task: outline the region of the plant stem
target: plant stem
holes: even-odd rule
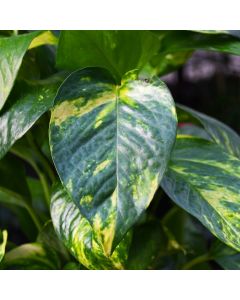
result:
[[[39,221],[37,216],[31,206],[27,205],[25,206],[28,212],[32,219],[38,230],[39,232],[42,228],[42,227]]]
[[[29,156],[25,155],[22,153],[13,148],[9,151],[11,152],[24,160],[30,164],[35,171],[39,178],[43,189],[44,195],[46,202],[48,208],[50,204],[50,193],[48,183],[46,178],[32,158]]]
[[[31,132],[28,132],[26,136],[29,144],[33,149],[37,157],[48,175],[50,180],[52,181],[52,184],[55,180],[55,175],[51,167],[48,162],[48,161],[35,144],[34,139]]]
[[[211,258],[208,253],[206,254],[204,254],[195,258],[183,265],[181,269],[184,270],[188,270],[192,268],[194,266],[201,263],[211,260]]]

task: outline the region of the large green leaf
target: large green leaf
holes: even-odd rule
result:
[[[161,185],[165,191],[173,201],[198,219],[216,236],[225,243],[239,251],[240,249],[240,220],[239,216],[240,200],[240,161],[227,153],[217,144],[196,137],[186,136],[178,136],[168,169],[162,181]]]
[[[232,155],[236,156],[236,157],[240,158],[240,136],[234,131],[229,127],[223,123],[217,120],[202,113],[196,111],[188,107],[178,104],[177,105],[177,106],[179,114],[185,113],[189,114],[199,121],[209,135],[212,139],[214,141],[222,147],[228,152]],[[184,117],[188,119],[188,116]]]
[[[23,136],[41,116],[44,113],[53,105],[54,98],[59,84],[59,79],[57,78],[55,83],[52,83],[48,85],[39,84],[37,85],[30,85],[26,87],[23,87],[19,94],[19,100],[14,103],[9,109],[0,116],[0,158],[2,158],[15,142]]]
[[[78,68],[93,67],[102,67],[108,69],[119,82],[122,76],[128,71],[137,68],[142,68],[157,51],[159,47],[159,43],[158,38],[148,31],[136,31],[126,30],[128,31],[112,30],[88,31],[80,30],[82,31],[62,31],[60,36],[57,59],[57,63],[59,67],[74,70]]]
[[[5,254],[5,250],[7,242],[7,237],[8,235],[6,230],[1,231],[0,229],[0,264]]]
[[[116,248],[111,256],[106,256],[104,253],[104,249],[96,242],[92,228],[89,223],[81,214],[77,207],[60,184],[55,186],[55,187],[51,202],[51,215],[54,226],[57,233],[64,244],[80,263],[89,269],[123,269],[128,253],[128,246],[132,235],[128,234],[126,236]]]
[[[53,35],[49,32],[44,32],[36,31],[34,32],[20,35],[16,36],[0,38],[0,111],[3,106],[12,88],[19,69],[21,65],[24,56],[29,47],[33,48],[44,44],[48,43],[52,44],[56,42]]]
[[[189,51],[198,50],[198,49],[212,51],[218,51],[238,55],[240,55],[240,39],[231,35],[227,32],[201,32],[173,30],[171,31],[153,31],[154,34],[158,35],[161,42],[159,50],[159,53],[172,53]]]
[[[52,112],[50,127],[50,144],[54,162],[61,179],[65,186],[84,216],[90,221],[99,242],[103,244],[106,253],[110,254],[129,229],[139,218],[150,203],[166,168],[175,138],[176,130],[176,116],[174,103],[170,93],[165,85],[157,78],[148,82],[137,80],[137,72],[130,72],[126,74],[120,86],[116,86],[111,77],[101,69],[95,68],[90,68],[75,72],[63,83],[56,98],[56,105]]]
[[[56,253],[39,243],[31,243],[27,244],[24,244],[6,253],[4,258],[0,266],[0,269],[17,270],[46,270],[51,269],[55,270],[60,268],[60,263]]]

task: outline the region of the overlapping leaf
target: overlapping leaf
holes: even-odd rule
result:
[[[5,256],[0,267],[0,269],[15,270],[47,270],[51,269],[54,270],[60,268],[60,263],[58,258],[56,254],[52,250],[48,249],[39,243],[30,243],[28,244],[24,244],[8,252]]]
[[[240,201],[240,161],[226,152],[218,145],[200,138],[188,136],[178,136],[168,169],[161,184],[163,188],[173,201],[198,219],[216,236],[225,243],[239,251],[240,249],[240,219],[239,215]]]
[[[96,31],[88,31],[83,30],[79,31],[62,31],[60,37],[58,50],[57,63],[60,67],[72,70],[77,68],[94,67],[102,67],[108,69],[117,80],[120,81],[122,76],[128,71],[137,68],[142,68],[157,51],[159,47],[159,43],[158,38],[154,36],[151,32],[145,31],[133,31],[129,30],[125,31],[104,30]]]
[[[177,107],[180,108],[180,113],[185,112],[193,117],[198,120],[212,139],[214,141],[222,147],[229,153],[239,158],[240,158],[240,136],[229,127],[223,123],[217,120],[202,113],[196,111],[188,107],[181,105],[178,104]],[[185,117],[189,118],[188,116]]]
[[[42,45],[46,43],[55,43],[56,41],[53,35],[49,32],[44,32],[36,31],[28,34],[24,34],[16,36],[0,38],[0,110],[1,110],[11,90],[20,67],[24,56],[29,47],[33,48]]]
[[[15,142],[23,136],[32,126],[40,117],[45,112],[50,109],[53,104],[54,99],[60,80],[56,78],[56,82],[48,85],[34,85],[26,87],[23,87],[23,91],[20,92],[19,96],[19,100],[14,103],[9,109],[0,116],[0,158],[2,158]]]
[[[199,50],[216,51],[228,53],[238,55],[240,55],[240,39],[227,32],[208,32],[180,31],[176,31],[173,30],[169,31],[153,31],[154,34],[158,35],[161,42],[159,50],[159,53],[172,53]]]
[[[62,241],[80,263],[90,269],[123,269],[128,253],[128,247],[131,237],[130,233],[125,237],[117,247],[111,256],[106,256],[102,247],[96,242],[92,228],[88,221],[83,217],[77,207],[60,184],[55,186],[55,188],[51,202],[51,214],[53,223],[56,231]]]
[[[56,104],[52,112],[50,128],[50,142],[53,159],[58,172],[62,181],[82,213],[92,225],[98,241],[103,244],[105,252],[109,255],[132,225],[136,222],[151,201],[166,168],[176,134],[176,117],[174,103],[169,91],[159,79],[155,79],[149,82],[138,80],[136,72],[127,73],[122,82],[121,86],[116,86],[113,80],[105,71],[95,68],[90,68],[75,72],[63,83],[56,98]]]

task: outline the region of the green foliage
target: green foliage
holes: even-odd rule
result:
[[[210,269],[216,266],[226,269],[240,269],[240,231],[239,211],[240,207],[240,137],[231,128],[217,120],[184,106],[175,103],[166,85],[159,79],[159,75],[166,74],[182,66],[195,50],[216,51],[240,55],[240,38],[225,31],[62,31],[59,40],[52,31],[17,32],[5,31],[0,38],[0,209],[11,217],[3,220],[5,230],[0,231],[0,269],[69,269],[73,270],[94,269]],[[16,226],[23,236],[24,243],[20,245],[14,236]]]

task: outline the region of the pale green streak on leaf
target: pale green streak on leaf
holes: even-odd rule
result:
[[[198,219],[216,236],[225,243],[239,251],[240,249],[240,216],[239,212],[240,206],[240,161],[227,153],[219,146],[211,142],[195,137],[190,137],[178,136],[167,171],[161,183],[162,187],[173,201]]]
[[[106,254],[110,255],[126,233],[137,221],[143,212],[149,205],[166,168],[176,134],[176,116],[174,103],[170,93],[165,85],[158,79],[153,79],[148,82],[139,80],[136,71],[129,72],[124,76],[121,86],[116,86],[112,78],[100,68],[89,68],[72,73],[62,85],[55,100],[56,105],[52,111],[50,126],[50,143],[53,159],[61,180],[74,200],[75,204],[80,208],[81,212],[89,221],[93,227],[95,235],[99,243],[102,243]]]
[[[126,72],[136,68],[141,69],[157,51],[159,47],[159,43],[158,38],[148,31],[137,31],[129,30],[125,31],[117,30],[98,30],[88,31],[82,30],[80,31],[62,31],[60,37],[57,58],[57,63],[59,67],[67,69],[74,70],[77,68],[94,67],[102,67],[109,70],[118,82],[120,82],[121,78]]]
[[[58,38],[50,31],[45,31],[38,36],[34,38],[29,46],[29,49],[35,48],[44,45],[57,45],[58,41]]]
[[[59,83],[47,85],[45,86],[40,84],[31,86],[22,90],[18,100],[5,112],[0,116],[0,159],[4,156],[14,143],[24,135],[42,115],[52,107],[54,99]]]
[[[189,123],[187,124],[183,124],[185,125],[178,126],[177,134],[180,135],[186,135],[191,136],[200,137],[204,139],[209,140],[211,141],[211,137],[208,134],[203,128],[193,124]],[[179,115],[178,116],[179,118]]]
[[[5,249],[6,247],[8,234],[6,230],[1,231],[3,232],[0,231],[0,264],[5,254]]]
[[[213,141],[215,142],[225,149],[228,153],[237,157],[238,158],[240,158],[240,136],[233,130],[229,127],[223,123],[215,119],[204,114],[194,110],[188,107],[178,104],[177,103],[177,108],[180,108],[179,115],[182,111],[197,119],[204,128]]]
[[[60,268],[60,264],[57,256],[55,252],[50,249],[48,249],[39,243],[30,243],[28,244],[24,244],[8,252],[5,256],[0,267],[0,269],[17,270],[48,270],[50,269],[55,270]]]
[[[12,88],[19,69],[22,62],[23,57],[33,39],[41,33],[39,31],[31,33],[15,36],[4,38],[0,38],[0,110],[1,110]]]
[[[128,253],[128,246],[131,238],[129,234],[125,237],[117,247],[111,256],[106,256],[104,253],[104,249],[96,242],[92,228],[88,221],[83,217],[82,217],[78,208],[64,190],[60,183],[55,187],[51,202],[51,214],[54,227],[59,237],[75,258],[88,269],[123,269]]]

